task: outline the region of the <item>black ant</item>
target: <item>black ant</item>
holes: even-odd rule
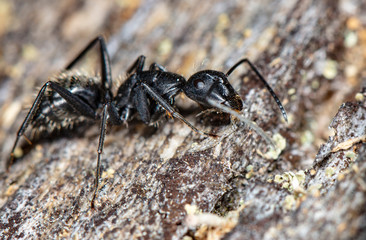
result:
[[[243,59],[238,62],[225,74],[219,71],[209,70],[200,71],[191,76],[187,82],[183,76],[168,71],[162,66],[156,63],[151,64],[149,70],[144,70],[145,56],[140,56],[127,71],[129,77],[118,89],[116,97],[112,93],[112,81],[110,61],[103,36],[98,36],[89,43],[86,47],[65,69],[55,80],[50,80],[43,85],[39,92],[17,134],[7,165],[8,170],[13,162],[15,150],[18,142],[30,123],[33,130],[43,131],[50,133],[58,129],[72,129],[76,123],[101,120],[94,191],[90,207],[94,208],[94,203],[97,193],[100,175],[100,161],[103,148],[107,122],[113,125],[121,125],[130,121],[137,115],[146,124],[154,123],[162,117],[167,115],[178,119],[188,126],[194,131],[202,135],[215,137],[216,135],[199,130],[186,120],[174,107],[175,98],[180,92],[184,92],[187,96],[201,105],[210,108],[221,107],[239,112],[243,109],[242,100],[229,82],[227,78],[241,63],[247,63],[265,85],[278,105],[287,122],[287,115],[279,99],[271,88],[249,60]],[[100,47],[101,78],[87,76],[68,71],[98,43]]]

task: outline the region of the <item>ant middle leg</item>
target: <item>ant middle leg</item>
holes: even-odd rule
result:
[[[144,55],[140,55],[135,61],[129,68],[127,71],[127,74],[130,75],[133,73],[135,73],[143,71],[143,69],[146,57]],[[149,68],[150,71],[157,70],[165,72],[167,71],[166,68],[159,64],[154,62],[154,63],[151,64]]]
[[[155,62],[151,64],[149,68],[149,70],[154,71],[152,70],[157,70],[165,72],[167,72],[167,69],[161,65]]]
[[[107,124],[108,120],[112,125],[119,125],[123,124],[123,120],[121,120],[117,111],[113,104],[109,102],[105,104],[103,108],[101,121],[100,130],[99,140],[97,154],[97,165],[94,182],[94,189],[93,196],[91,202],[91,207],[93,210],[95,206],[94,204],[97,194],[99,186],[100,175],[101,171],[101,165],[100,167],[101,158],[103,151],[105,137],[106,133]]]

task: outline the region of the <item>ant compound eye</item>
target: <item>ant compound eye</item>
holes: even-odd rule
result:
[[[200,79],[197,79],[193,81],[195,88],[200,89],[204,88],[205,83],[204,82],[204,81]]]

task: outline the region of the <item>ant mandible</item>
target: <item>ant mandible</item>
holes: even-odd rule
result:
[[[103,36],[98,36],[90,42],[72,62],[68,64],[63,72],[53,80],[49,80],[43,85],[18,131],[7,165],[8,170],[14,161],[14,152],[19,141],[30,124],[33,130],[45,131],[50,134],[58,129],[72,129],[76,123],[101,121],[97,157],[97,164],[93,195],[91,203],[93,209],[99,185],[100,171],[100,161],[103,150],[107,122],[113,125],[121,125],[133,119],[137,114],[145,124],[152,124],[167,115],[178,119],[188,126],[194,131],[202,135],[215,137],[216,135],[199,130],[185,119],[174,107],[175,98],[180,92],[184,92],[189,98],[203,106],[210,108],[217,108],[218,104],[240,113],[243,108],[242,100],[229,82],[227,78],[241,63],[247,63],[264,84],[278,105],[286,122],[287,115],[280,101],[272,89],[251,62],[247,59],[243,59],[238,62],[225,74],[221,72],[212,70],[206,70],[195,73],[186,81],[184,77],[175,73],[169,72],[162,66],[156,63],[151,64],[149,70],[144,70],[145,56],[140,56],[127,71],[129,77],[118,89],[116,96],[112,95],[112,78],[110,61],[105,42]],[[100,83],[96,82],[99,78],[88,76],[70,71],[98,42],[100,47],[101,74]]]

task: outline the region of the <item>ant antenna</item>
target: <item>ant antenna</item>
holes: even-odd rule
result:
[[[234,66],[230,68],[226,74],[227,78],[240,64],[245,63],[247,63],[250,67],[256,74],[265,86],[272,96],[280,109],[283,116],[286,122],[288,122],[287,114],[282,104],[277,96],[273,90],[269,85],[262,75],[259,72],[253,64],[246,58],[243,59],[238,61]]]

